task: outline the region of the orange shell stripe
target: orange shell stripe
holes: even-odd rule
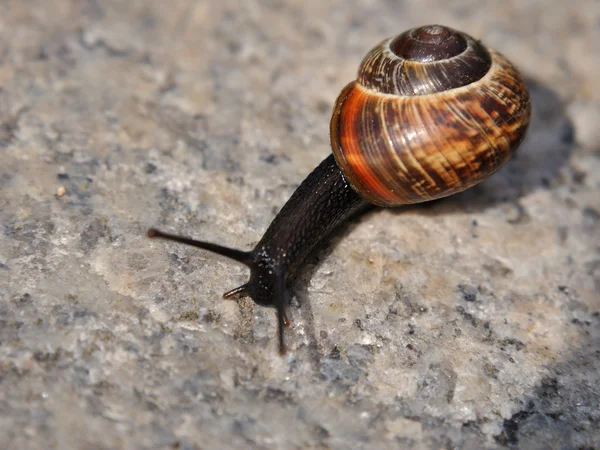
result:
[[[347,95],[344,101],[340,103],[341,110],[336,124],[332,123],[332,128],[337,125],[337,130],[332,130],[332,138],[337,132],[340,148],[333,144],[335,156],[345,160],[344,167],[351,169],[352,174],[346,173],[351,184],[369,201],[379,203],[393,202],[396,197],[384,184],[379,181],[381,177],[372,169],[373,164],[368,162],[377,155],[370,155],[367,148],[362,145],[361,129],[356,125],[362,123],[362,115],[369,96],[363,89],[355,89],[356,85],[352,82],[352,88],[345,89],[340,96]]]

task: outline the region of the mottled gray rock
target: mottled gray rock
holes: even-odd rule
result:
[[[600,97],[597,76],[600,71],[600,5],[593,1],[507,3],[428,0],[413,3],[372,0],[334,1],[105,1],[3,2],[0,24],[0,438],[1,448],[333,448],[600,448]],[[221,293],[246,281],[247,270],[228,260],[186,247],[145,239],[145,229],[154,226],[246,249],[251,248],[297,185],[329,153],[328,124],[331,105],[340,89],[352,78],[363,55],[382,38],[431,21],[461,28],[507,54],[526,73],[535,105],[530,135],[515,160],[492,178],[464,194],[429,204],[394,210],[372,210],[353,220],[311,258],[295,287],[288,337],[291,351],[283,358],[277,354],[274,313],[249,301],[223,302]]]

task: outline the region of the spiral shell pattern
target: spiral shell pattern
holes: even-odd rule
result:
[[[508,60],[496,51],[486,49],[471,37],[446,27],[431,25],[410,30],[375,47],[363,60],[356,80],[344,88],[336,101],[331,121],[331,144],[337,162],[352,187],[368,201],[383,207],[422,202],[447,196],[471,187],[496,171],[508,161],[525,136],[531,113],[531,102],[524,80]]]

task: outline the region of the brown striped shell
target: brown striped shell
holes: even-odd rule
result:
[[[352,187],[368,201],[381,206],[392,206],[433,200],[467,189],[493,173],[508,161],[523,139],[529,123],[531,108],[529,93],[522,77],[505,57],[497,52],[487,49],[468,35],[436,24],[410,30],[396,37],[384,41],[367,55],[360,66],[357,79],[345,87],[336,101],[331,122],[331,143],[336,160]]]

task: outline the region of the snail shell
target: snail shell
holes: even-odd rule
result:
[[[361,63],[356,80],[346,86],[336,100],[331,121],[331,143],[337,163],[353,188],[366,200],[380,206],[392,206],[433,200],[462,191],[481,181],[505,164],[524,138],[531,114],[530,98],[523,78],[503,55],[485,47],[468,35],[440,25],[431,25],[409,30],[394,38],[387,39],[370,51]]]

